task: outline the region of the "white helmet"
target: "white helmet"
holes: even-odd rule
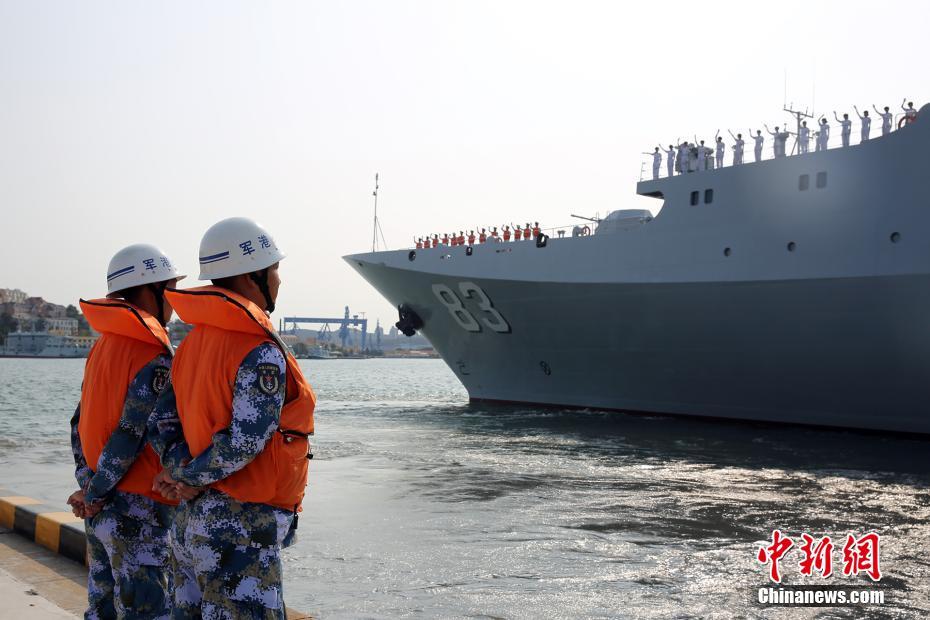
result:
[[[247,218],[235,217],[222,220],[208,229],[202,238],[199,255],[200,267],[200,280],[214,280],[259,271],[271,266],[285,257],[269,233],[259,223]]]
[[[107,274],[108,295],[136,286],[166,281],[173,279],[180,280],[187,276],[180,274],[174,265],[160,249],[155,246],[147,244],[134,244],[122,249],[116,253],[110,261]]]

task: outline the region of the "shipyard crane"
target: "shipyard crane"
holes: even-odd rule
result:
[[[350,315],[349,307],[345,306],[344,316],[340,318],[320,317],[284,317],[279,326],[282,332],[287,331],[289,325],[291,330],[296,330],[299,324],[309,324],[322,325],[319,331],[320,338],[325,340],[325,335],[332,333],[329,325],[338,325],[338,332],[341,346],[345,348],[349,338],[349,327],[360,327],[361,335],[360,349],[365,350],[367,341],[367,318],[360,318],[358,314]]]

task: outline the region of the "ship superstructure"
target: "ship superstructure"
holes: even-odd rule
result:
[[[663,201],[654,218],[643,212],[619,211],[600,223],[591,236],[539,237],[530,241],[355,254],[344,259],[406,315],[407,327],[420,329],[475,399],[922,433],[930,433],[926,386],[930,371],[930,156],[930,106],[923,107],[916,122],[890,134],[853,146],[640,182],[636,192]],[[592,322],[595,313],[610,319]]]

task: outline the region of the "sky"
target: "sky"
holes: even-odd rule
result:
[[[684,137],[712,140],[715,133],[785,123],[784,103],[822,113],[888,105],[896,110],[905,96],[919,107],[930,100],[930,81],[922,61],[930,3],[795,2],[441,1],[242,2],[233,0],[190,2],[0,0],[0,284],[64,304],[104,295],[106,267],[112,254],[129,243],[153,243],[163,248],[196,286],[198,242],[209,225],[229,216],[247,216],[262,222],[286,253],[276,317],[295,315],[342,316],[344,306],[386,326],[396,321],[396,311],[339,257],[371,249],[374,173],[380,173],[379,216],[388,248],[411,247],[414,236],[531,220],[548,227],[571,223],[570,213],[594,215],[624,208],[660,208],[654,200],[635,196],[645,152]]]

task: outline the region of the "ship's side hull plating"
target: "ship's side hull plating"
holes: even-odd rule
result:
[[[423,331],[468,390],[470,398],[831,426],[930,434],[926,401],[930,368],[930,276],[912,276],[686,284],[564,284],[468,279],[482,290],[511,330],[501,333],[481,323],[479,332],[466,330],[434,293],[436,283],[458,293],[461,280],[367,264],[360,270],[391,302],[409,304],[425,316]],[[473,299],[463,299],[463,307],[480,322],[483,313]]]

